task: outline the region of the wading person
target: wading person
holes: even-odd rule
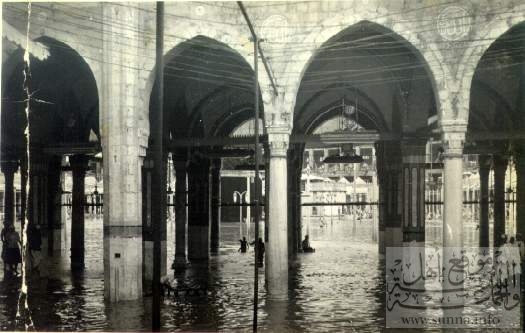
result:
[[[19,234],[15,230],[14,226],[10,225],[7,232],[6,239],[7,239],[6,258],[7,263],[11,272],[13,272],[17,275],[19,274],[17,268],[18,270],[18,264],[21,263],[21,256],[20,247],[21,243]]]
[[[302,248],[303,252],[308,253],[315,252],[315,249],[310,246],[309,239],[309,235],[306,235],[303,241],[302,242]]]
[[[259,239],[256,246],[257,246],[257,262],[259,267],[262,267],[264,262],[264,260],[265,246],[263,241],[262,238],[259,238]]]
[[[240,248],[239,248],[238,252],[245,253],[247,252],[247,250],[249,247],[248,243],[245,237],[244,236],[242,240],[239,240],[240,244]]]
[[[1,256],[3,263],[4,275],[6,274],[7,268],[7,254],[6,256],[7,248],[7,236],[9,228],[8,224],[3,226],[0,237],[2,242],[2,251]]]

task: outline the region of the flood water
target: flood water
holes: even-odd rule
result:
[[[264,269],[260,270],[259,320],[257,325],[264,331],[346,331],[375,332],[384,330],[385,296],[382,273],[383,261],[379,258],[377,243],[372,241],[371,221],[355,222],[347,218],[321,228],[315,221],[310,225],[311,243],[316,249],[316,254],[300,254],[294,263],[290,276],[290,293],[288,302],[267,301],[264,284]],[[127,331],[150,330],[150,320],[151,298],[147,297],[142,301],[113,304],[105,303],[103,294],[102,219],[86,215],[86,270],[81,276],[73,276],[69,269],[69,246],[65,246],[62,255],[53,259],[48,278],[33,279],[30,290],[29,304],[36,329],[48,331]],[[162,307],[162,326],[165,331],[251,331],[252,319],[253,276],[253,252],[238,254],[239,225],[234,223],[222,223],[220,256],[213,256],[207,267],[192,267],[176,279],[180,283],[207,285],[207,295],[173,297],[165,298]],[[0,330],[15,330],[16,303],[18,295],[16,280],[4,279],[0,271]],[[168,264],[174,260],[174,222],[168,223]],[[476,245],[478,231],[472,226],[465,226],[466,245]],[[429,226],[427,230],[427,243],[438,242],[441,231]],[[71,230],[68,223],[66,231]]]

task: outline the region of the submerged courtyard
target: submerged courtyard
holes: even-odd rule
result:
[[[516,0],[474,2],[357,0],[353,1],[177,2],[2,3],[2,95],[0,127],[0,207],[3,270],[0,274],[0,330],[75,331],[352,331],[476,329],[522,331],[525,215],[525,4]]]

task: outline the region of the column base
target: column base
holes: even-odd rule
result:
[[[403,245],[403,236],[402,227],[385,227],[384,235],[384,239],[385,247],[402,247]]]
[[[129,300],[136,300],[142,298],[142,237],[128,237],[108,236],[104,235],[104,289],[105,299],[111,302],[115,302]]]
[[[188,258],[190,262],[197,261],[209,261],[209,226],[204,226],[188,225]]]
[[[417,243],[418,244],[422,244],[423,247],[425,243],[425,232],[420,230],[416,231],[409,231],[405,230],[403,233],[403,246],[408,246],[405,244],[413,244]]]

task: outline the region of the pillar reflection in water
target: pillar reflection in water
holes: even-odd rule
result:
[[[286,299],[267,299],[265,304],[264,309],[267,315],[267,319],[265,325],[265,329],[274,332],[284,332],[290,330],[290,322],[288,317],[290,305],[289,301]]]
[[[176,240],[175,243],[175,258],[173,264],[173,268],[184,268],[187,264],[187,187],[187,163],[183,154],[175,155],[174,160],[174,165],[176,178],[175,189],[175,233]]]

